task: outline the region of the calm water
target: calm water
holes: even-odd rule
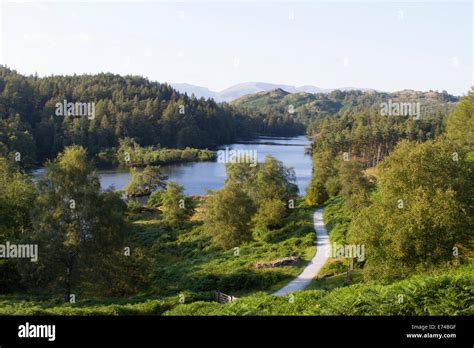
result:
[[[260,137],[254,140],[227,145],[223,145],[221,148],[252,150],[256,150],[259,162],[263,161],[266,155],[271,155],[283,162],[285,166],[292,167],[295,171],[297,183],[300,191],[300,195],[304,195],[305,189],[309,182],[311,174],[311,156],[304,153],[304,146],[310,145],[310,141],[304,136],[288,138]],[[224,163],[212,162],[195,162],[193,163],[186,163],[164,166],[162,168],[163,173],[168,176],[168,181],[175,181],[184,186],[185,193],[191,195],[202,195],[206,194],[208,189],[218,189],[223,186],[226,176]],[[102,188],[106,189],[113,186],[117,189],[123,189],[129,180],[130,174],[126,169],[114,169],[112,170],[102,170],[98,171]],[[45,170],[41,169],[34,170],[33,175],[38,178]]]

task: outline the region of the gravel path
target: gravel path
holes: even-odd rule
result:
[[[309,285],[311,281],[318,273],[328,258],[329,257],[330,245],[329,237],[327,233],[326,228],[323,222],[323,208],[316,210],[313,217],[313,222],[317,237],[317,241],[316,245],[317,247],[315,255],[301,274],[281,289],[274,293],[274,295],[283,295],[292,292],[305,289]]]

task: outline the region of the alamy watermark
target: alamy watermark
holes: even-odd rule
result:
[[[30,259],[31,262],[37,262],[38,258],[38,244],[13,244],[8,241],[4,244],[0,244],[0,259],[5,258],[23,258]]]
[[[95,118],[95,102],[69,102],[65,99],[63,102],[59,102],[55,104],[56,109],[55,114],[58,116],[84,116],[91,120]]]
[[[344,244],[332,243],[331,247],[328,251],[329,253],[328,257],[338,258],[336,257],[353,258],[357,258],[361,262],[365,260],[365,244]]]
[[[257,150],[231,149],[227,147],[223,150],[217,150],[217,163],[248,163],[251,167],[255,167],[258,162],[258,157]]]
[[[27,321],[25,324],[18,327],[18,338],[46,338],[50,341],[55,341],[56,334],[56,329],[55,325],[43,325],[31,324]]]
[[[405,102],[393,102],[392,99],[389,99],[388,102],[384,102],[380,103],[380,108],[381,108],[380,112],[382,116],[411,116],[416,120],[420,119],[420,102],[415,103]]]

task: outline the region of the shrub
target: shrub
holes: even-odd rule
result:
[[[307,192],[306,196],[306,200],[307,204],[312,205],[319,205],[324,203],[328,198],[328,193],[327,193],[324,185],[321,181],[313,180],[308,187],[306,191]]]
[[[472,315],[474,311],[474,293],[473,280],[474,263],[439,273],[418,275],[405,280],[386,285],[375,282],[371,282],[364,284],[356,284],[330,291],[320,290],[295,291],[293,304],[288,301],[288,296],[277,296],[258,293],[224,305],[214,303],[198,302],[188,305],[178,306],[164,313],[164,315],[416,315]]]

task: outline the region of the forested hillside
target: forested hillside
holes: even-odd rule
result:
[[[312,181],[307,190],[307,202],[314,204],[327,204],[326,215],[330,237],[333,242],[365,245],[366,258],[356,266],[362,269],[366,279],[379,279],[387,281],[404,278],[411,274],[440,268],[457,266],[472,259],[474,202],[474,161],[474,91],[470,91],[458,104],[455,110],[443,117],[413,120],[409,117],[365,116],[361,113],[359,119],[349,119],[341,116],[322,122],[314,135]],[[379,136],[369,131],[378,129],[387,131]],[[357,122],[356,130],[352,132],[349,120]],[[348,134],[344,143],[337,143],[342,134]],[[329,126],[334,126],[332,131],[327,130]]]
[[[472,275],[474,196],[474,90],[459,100],[447,93],[406,91],[394,93],[336,91],[329,94],[288,93],[282,90],[247,96],[230,105],[179,94],[170,87],[138,77],[105,74],[76,76],[26,77],[4,68],[0,69],[0,243],[36,245],[41,256],[35,260],[8,258],[0,260],[0,313],[13,314],[164,314],[302,314],[463,314],[472,312]],[[252,166],[247,163],[227,163],[225,185],[205,196],[185,196],[184,187],[162,175],[159,166],[168,163],[213,160],[216,154],[208,149],[255,133],[276,135],[299,134],[306,129],[312,140],[313,173],[305,198],[297,197],[296,172],[271,155]],[[325,205],[324,217],[331,242],[365,247],[364,259],[345,256],[331,258],[310,286],[314,291],[297,293],[295,303],[283,297],[268,297],[255,291],[272,293],[297,276],[314,253],[315,235],[310,213]],[[113,189],[101,190],[94,154],[98,156],[117,155],[118,162],[130,168],[131,176],[124,189],[127,199]],[[61,116],[55,110],[63,100],[95,103],[94,117]],[[381,107],[386,101],[415,104],[411,115],[383,115]],[[212,303],[216,289],[242,298],[228,305]],[[43,176],[35,182],[22,169],[45,160]],[[134,198],[150,196],[144,204]],[[21,161],[15,160],[16,153],[21,153]],[[396,302],[401,294],[406,302]]]
[[[339,148],[323,141],[327,136],[340,136],[340,131],[328,132],[321,136],[317,126],[314,141],[313,180],[306,197],[309,204],[325,204],[325,221],[331,241],[340,245],[363,245],[365,252],[362,260],[347,255],[330,259],[307,290],[280,297],[259,293],[224,305],[199,301],[183,306],[176,306],[164,315],[473,315],[472,288],[474,281],[472,266],[473,249],[474,145],[474,90],[460,100],[455,110],[438,119],[416,120],[412,125],[418,128],[418,136],[414,136],[404,128],[411,123],[408,117],[398,117],[397,122],[376,118],[369,122],[360,121],[359,127],[368,129],[383,124],[390,129],[400,130],[387,152],[374,163],[367,160],[359,150],[356,138],[347,137],[347,148]],[[336,114],[329,122],[342,125],[345,116]],[[374,144],[380,143],[382,138],[374,138]],[[367,168],[378,163],[377,168]]]
[[[0,155],[13,157],[18,152],[21,156],[21,164],[25,167],[41,163],[46,159],[54,158],[64,147],[74,144],[86,147],[90,155],[96,154],[102,150],[118,146],[119,139],[132,138],[141,146],[152,145],[171,148],[212,148],[218,145],[231,142],[238,138],[249,137],[256,134],[277,135],[287,135],[302,134],[305,130],[294,124],[293,119],[280,117],[274,122],[259,115],[253,115],[226,104],[218,104],[211,99],[199,99],[177,92],[167,84],[162,84],[137,76],[121,76],[108,73],[93,75],[36,77],[38,76],[24,76],[4,67],[0,67]],[[66,101],[70,103],[95,103],[95,117],[58,116],[56,112],[56,104]]]
[[[337,90],[330,93],[289,93],[281,89],[277,89],[273,91],[257,93],[241,97],[230,104],[240,107],[238,108],[251,110],[256,114],[260,114],[268,120],[268,124],[274,124],[279,119],[292,117],[296,122],[306,125],[308,134],[313,137],[318,148],[330,149],[334,152],[342,151],[355,152],[373,165],[381,160],[399,139],[403,138],[424,140],[433,138],[442,131],[442,119],[451,112],[456,105],[458,98],[445,92],[419,92],[409,90],[391,93],[371,91],[364,92],[356,90],[352,91],[341,91]],[[386,117],[381,115],[381,104],[390,100],[394,103],[401,103],[420,104],[420,120],[406,117]]]
[[[405,91],[393,93],[350,91],[334,91],[328,94],[289,93],[280,89],[244,96],[229,104],[218,104],[211,99],[200,99],[179,93],[168,85],[150,81],[144,77],[106,74],[71,76],[54,76],[39,78],[35,76],[24,76],[4,67],[0,67],[0,155],[13,157],[18,152],[21,156],[21,165],[27,167],[55,157],[66,146],[75,144],[87,147],[90,155],[94,155],[104,150],[117,147],[120,139],[132,138],[141,146],[153,145],[168,148],[213,148],[218,145],[258,134],[281,136],[290,136],[302,134],[307,130],[310,135],[322,138],[317,146],[355,151],[372,164],[379,162],[399,138],[420,139],[434,138],[441,130],[443,117],[454,108],[457,98],[446,93]],[[389,99],[398,102],[407,101],[421,103],[421,122],[408,122],[395,118],[380,117],[380,103]],[[56,104],[65,102],[94,103],[94,117],[58,116]]]
[[[429,114],[435,113],[443,114],[445,110],[452,110],[454,106],[451,104],[457,102],[459,98],[449,94],[445,91],[440,92],[434,91],[424,92],[409,90],[390,93],[371,90],[370,91],[352,90],[336,90],[329,93],[311,93],[301,92],[291,93],[279,88],[274,90],[245,95],[231,102],[231,104],[245,108],[249,108],[264,112],[272,110],[280,110],[292,114],[290,106],[292,106],[294,116],[311,119],[315,116],[318,118],[325,116],[333,116],[340,112],[341,114],[348,111],[360,112],[369,109],[372,111],[380,111],[380,103],[391,99],[395,102],[409,101],[412,102],[420,102],[422,105],[422,110]]]

